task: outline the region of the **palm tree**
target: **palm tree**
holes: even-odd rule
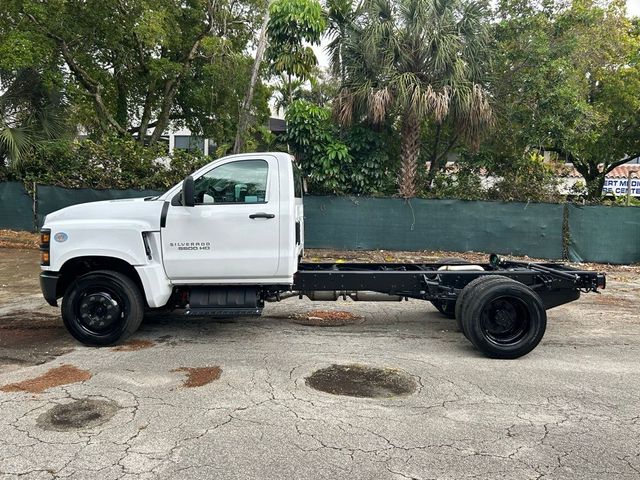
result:
[[[330,41],[325,48],[330,58],[332,74],[340,79],[341,83],[344,83],[346,75],[345,70],[345,65],[343,61],[343,52],[348,33],[358,13],[357,7],[354,3],[354,0],[327,0],[326,5],[326,11],[328,23],[328,27],[325,35]]]
[[[7,165],[14,170],[20,167],[25,155],[44,142],[61,137],[66,131],[66,125],[63,119],[66,105],[63,95],[55,89],[47,85],[39,72],[31,69],[23,69],[16,72],[0,72],[0,83],[5,88],[0,97],[0,165]]]
[[[299,97],[299,92],[304,85],[304,81],[298,78],[293,78],[285,73],[281,73],[276,84],[273,87],[273,105],[277,114],[286,111],[290,104]]]
[[[406,198],[416,196],[415,180],[421,145],[421,128],[426,119],[441,126],[445,120],[451,120],[456,134],[476,145],[481,133],[492,122],[492,114],[485,82],[490,37],[485,4],[475,0],[364,0],[361,10],[349,30],[343,51],[343,61],[345,65],[345,79],[335,105],[341,123],[346,124],[365,119],[375,124],[390,120],[398,122],[401,138],[401,163],[398,181],[400,195]]]

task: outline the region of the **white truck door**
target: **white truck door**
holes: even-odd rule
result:
[[[278,161],[275,157],[257,154],[255,158],[234,159],[222,162],[194,180],[196,206],[187,207],[171,202],[167,212],[165,227],[161,229],[164,264],[168,277],[175,281],[197,281],[203,283],[246,283],[254,279],[269,278],[277,272],[279,261],[279,200]]]

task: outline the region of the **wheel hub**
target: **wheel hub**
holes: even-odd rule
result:
[[[122,311],[121,307],[115,299],[107,292],[97,292],[86,295],[80,303],[79,312],[81,321],[85,326],[94,330],[104,330],[110,328],[119,318]]]
[[[528,319],[526,314],[522,308],[518,309],[518,302],[514,299],[510,299],[505,298],[495,300],[485,312],[483,315],[484,319],[484,328],[487,335],[493,342],[505,345],[515,343],[525,334],[528,324]]]

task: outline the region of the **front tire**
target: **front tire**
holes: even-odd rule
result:
[[[61,308],[63,321],[67,329],[73,337],[85,345],[96,346],[112,345],[134,333],[140,327],[144,314],[144,301],[138,286],[128,277],[118,272],[103,270],[82,275],[74,281],[65,294],[63,299]]]

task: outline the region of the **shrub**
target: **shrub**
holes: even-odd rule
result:
[[[188,174],[211,160],[203,155],[197,155],[177,150],[170,156],[166,153],[166,147],[162,145],[151,147],[141,145],[132,138],[111,137],[103,140],[99,143],[89,139],[72,141],[62,140],[46,143],[25,158],[19,170],[11,172],[11,177],[29,184],[34,183],[56,185],[69,188],[126,189],[165,189],[177,183]]]
[[[391,173],[390,161],[384,135],[373,131],[365,125],[356,125],[342,134],[331,120],[331,113],[328,108],[322,107],[305,100],[299,99],[291,104],[286,113],[287,126],[288,130],[284,137],[301,167],[311,193],[328,194],[367,194],[384,193],[395,188],[395,174]]]

